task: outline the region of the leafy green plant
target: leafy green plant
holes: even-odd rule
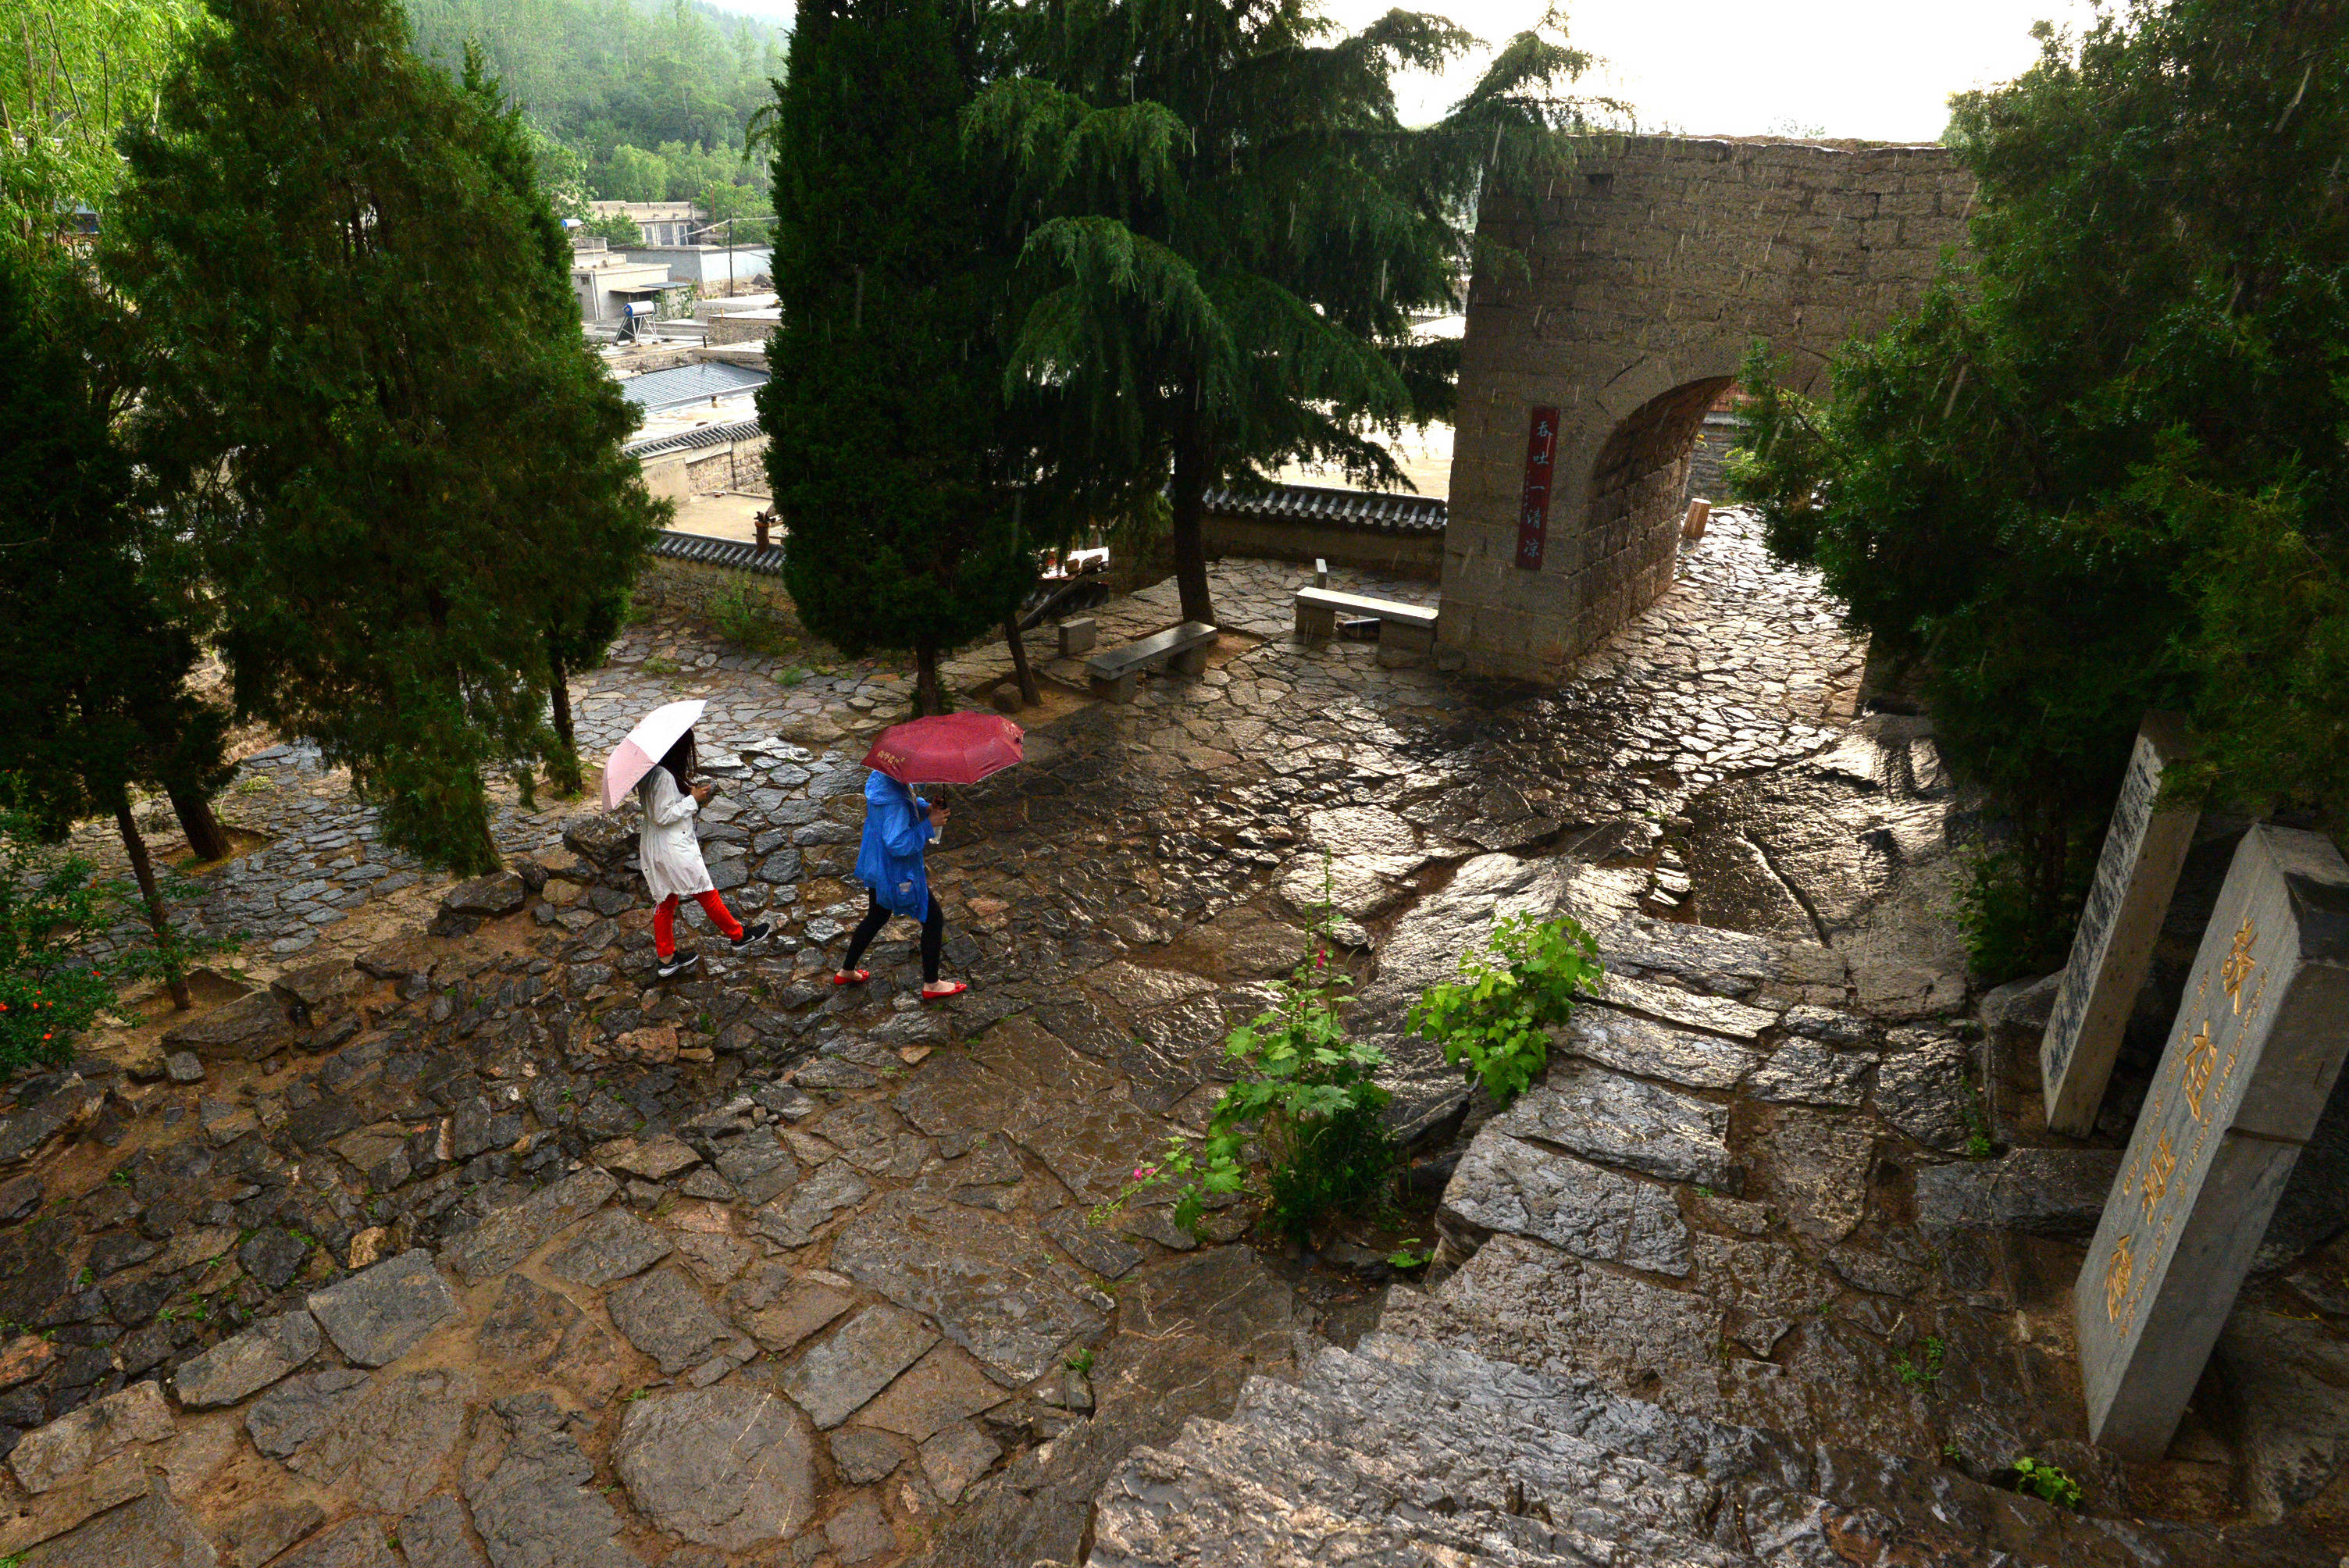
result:
[[[1385,1261],[1392,1267],[1401,1272],[1409,1272],[1424,1266],[1432,1261],[1434,1255],[1433,1250],[1413,1251],[1422,1244],[1420,1238],[1412,1237],[1407,1239],[1387,1256]]]
[[[1988,1122],[1974,1098],[1971,1097],[1962,1112],[1969,1130],[1964,1150],[1967,1158],[1978,1161],[1990,1159],[1994,1152]]]
[[[2081,1506],[2083,1494],[2080,1483],[2057,1466],[2025,1456],[2014,1460],[2013,1466],[2016,1491],[2039,1497],[2044,1501],[2076,1511]]]
[[[1570,915],[1543,922],[1526,913],[1500,919],[1484,948],[1463,957],[1464,976],[1431,986],[1409,1015],[1413,1030],[1439,1046],[1447,1062],[1467,1068],[1495,1098],[1506,1103],[1527,1088],[1547,1062],[1547,1029],[1568,1021],[1577,991],[1588,989],[1604,975],[1595,936]]]
[[[1398,1153],[1381,1116],[1391,1097],[1371,1080],[1387,1057],[1375,1047],[1346,1040],[1335,994],[1350,982],[1332,971],[1326,944],[1280,988],[1279,1003],[1229,1035],[1224,1050],[1240,1071],[1216,1106],[1205,1136],[1171,1138],[1160,1162],[1138,1167],[1123,1192],[1095,1212],[1094,1222],[1104,1223],[1141,1193],[1162,1187],[1177,1191],[1173,1222],[1195,1235],[1210,1198],[1249,1191],[1250,1166],[1261,1166],[1267,1223],[1300,1244],[1323,1217],[1384,1205]]]
[[[1094,1362],[1094,1353],[1091,1347],[1084,1347],[1068,1358],[1063,1365],[1068,1368],[1082,1376],[1091,1375]]]
[[[724,641],[747,652],[761,653],[772,650],[783,642],[787,632],[775,614],[769,597],[746,576],[737,575],[710,595],[706,607],[711,624]]]
[[[1965,875],[1956,892],[1959,918],[1974,975],[1992,985],[2052,971],[2064,964],[2085,890],[2084,869],[2093,865],[2093,856],[2074,855],[2065,862],[2071,871],[2051,915],[2031,891],[2024,859],[2011,846],[1975,850],[1963,858]]]
[[[1938,1382],[1942,1374],[1946,1347],[1945,1341],[1937,1336],[1929,1336],[1923,1341],[1921,1348],[1912,1355],[1905,1354],[1896,1359],[1895,1366],[1899,1377],[1904,1386],[1914,1387],[1929,1387]]]
[[[640,669],[644,674],[659,676],[674,676],[680,673],[680,666],[667,658],[655,655],[648,655],[641,661]]]
[[[74,1038],[113,998],[103,973],[77,960],[71,939],[100,922],[101,894],[88,861],[41,842],[30,820],[0,800],[0,1071],[66,1059]]]

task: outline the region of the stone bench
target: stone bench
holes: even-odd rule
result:
[[[1381,622],[1379,663],[1389,667],[1423,659],[1433,652],[1439,609],[1340,592],[1318,585],[1299,588],[1295,593],[1295,634],[1299,642],[1324,642],[1335,635],[1340,614],[1374,618]]]
[[[1176,626],[1101,653],[1087,662],[1087,673],[1093,694],[1117,703],[1131,703],[1138,692],[1139,676],[1143,670],[1172,666],[1181,674],[1195,676],[1204,673],[1207,654],[1218,636],[1218,628],[1209,624],[1187,621]]]

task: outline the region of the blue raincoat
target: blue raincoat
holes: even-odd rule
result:
[[[864,789],[868,810],[854,875],[871,889],[881,907],[919,922],[926,916],[929,900],[924,860],[925,848],[930,838],[929,802],[916,796],[909,786],[876,769],[870,774]]]

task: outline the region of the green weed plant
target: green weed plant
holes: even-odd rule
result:
[[[1547,1029],[1563,1025],[1570,1016],[1577,992],[1591,990],[1604,976],[1596,937],[1571,915],[1545,921],[1523,913],[1500,919],[1484,948],[1464,956],[1462,977],[1431,986],[1410,1013],[1410,1028],[1440,1047],[1446,1061],[1466,1068],[1504,1105],[1524,1091],[1547,1064]]]
[[[2081,1507],[2083,1493],[2078,1481],[2059,1467],[2024,1456],[2013,1461],[2017,1491],[2075,1511]]]

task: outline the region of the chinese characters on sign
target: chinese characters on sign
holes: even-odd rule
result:
[[[1519,516],[1515,565],[1520,569],[1537,570],[1543,565],[1546,544],[1546,533],[1558,433],[1559,410],[1553,407],[1536,407],[1532,411]]]
[[[2172,764],[2191,753],[2184,728],[2173,716],[2153,713],[2144,718],[2041,1045],[2040,1057],[2047,1126],[2054,1131],[2085,1135],[2095,1122],[2126,1024],[2143,983],[2177,879],[2199,820],[2198,808],[2162,803],[2163,781]]]
[[[2349,865],[2322,835],[2261,825],[2251,830],[2238,851],[2197,956],[2190,985],[2075,1292],[2075,1319],[2092,1438],[2133,1459],[2152,1460],[2164,1452],[2239,1291],[2302,1145],[2312,1134],[2349,1049]]]

